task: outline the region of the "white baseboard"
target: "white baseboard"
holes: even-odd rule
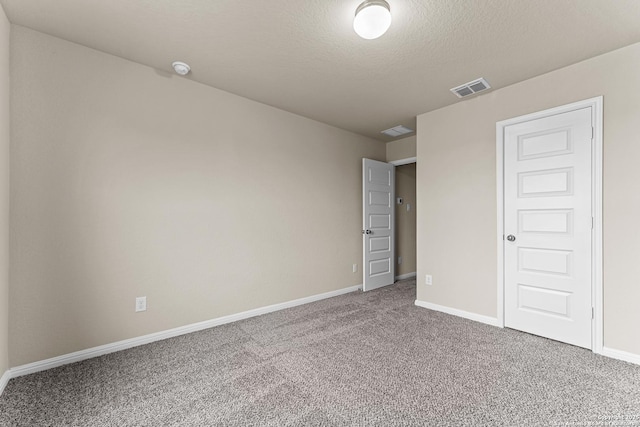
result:
[[[3,375],[2,380],[22,376],[76,362],[146,344],[161,340],[202,330],[221,325],[257,316],[333,297],[363,289],[361,285],[350,287],[268,306],[192,324],[172,329],[83,350],[52,358],[15,367],[10,369]]]
[[[6,386],[11,378],[11,376],[10,371],[6,371],[0,378],[0,396],[1,396]]]
[[[479,322],[487,324],[492,326],[501,327],[499,323],[497,318],[495,318],[452,308],[418,300],[416,300],[414,305],[421,307],[441,312]]]
[[[412,273],[407,273],[402,275],[396,276],[395,275],[395,280],[402,280],[411,278],[415,278],[417,275],[417,273],[415,272],[410,272]]]
[[[423,301],[416,300],[414,305],[421,307],[461,317],[498,327],[503,327],[498,323],[498,319],[464,311]],[[603,356],[635,364],[640,365],[640,355],[619,350],[604,347],[600,353]]]
[[[640,355],[619,350],[611,349],[612,348],[603,347],[602,351],[600,354],[604,356],[624,361],[635,364],[640,365]]]

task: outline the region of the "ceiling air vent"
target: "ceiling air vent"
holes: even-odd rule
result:
[[[454,88],[450,89],[454,94],[460,98],[466,97],[473,94],[492,88],[484,78],[480,78],[464,84]]]
[[[397,137],[403,135],[414,132],[413,130],[404,126],[400,125],[381,131],[381,133],[385,134],[385,135],[393,137]]]

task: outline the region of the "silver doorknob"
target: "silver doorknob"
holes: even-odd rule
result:
[[[508,235],[507,238],[508,241],[512,242],[516,240],[516,237],[513,235]]]
[[[362,233],[365,234],[372,234],[372,231],[367,229],[368,230],[363,230]]]

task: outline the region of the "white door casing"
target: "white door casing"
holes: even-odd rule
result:
[[[395,185],[395,167],[391,164],[363,158],[363,280],[363,291],[367,291],[394,283],[394,245],[394,217]]]
[[[505,292],[505,326],[586,348],[591,348],[592,331],[591,230],[592,226],[591,201],[591,154],[592,136],[591,107],[511,125],[504,128],[504,175]]]

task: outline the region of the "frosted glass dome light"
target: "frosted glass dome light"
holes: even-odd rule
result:
[[[365,39],[375,39],[381,36],[387,31],[391,23],[390,5],[384,0],[366,0],[358,6],[353,23],[354,31],[361,37]]]

